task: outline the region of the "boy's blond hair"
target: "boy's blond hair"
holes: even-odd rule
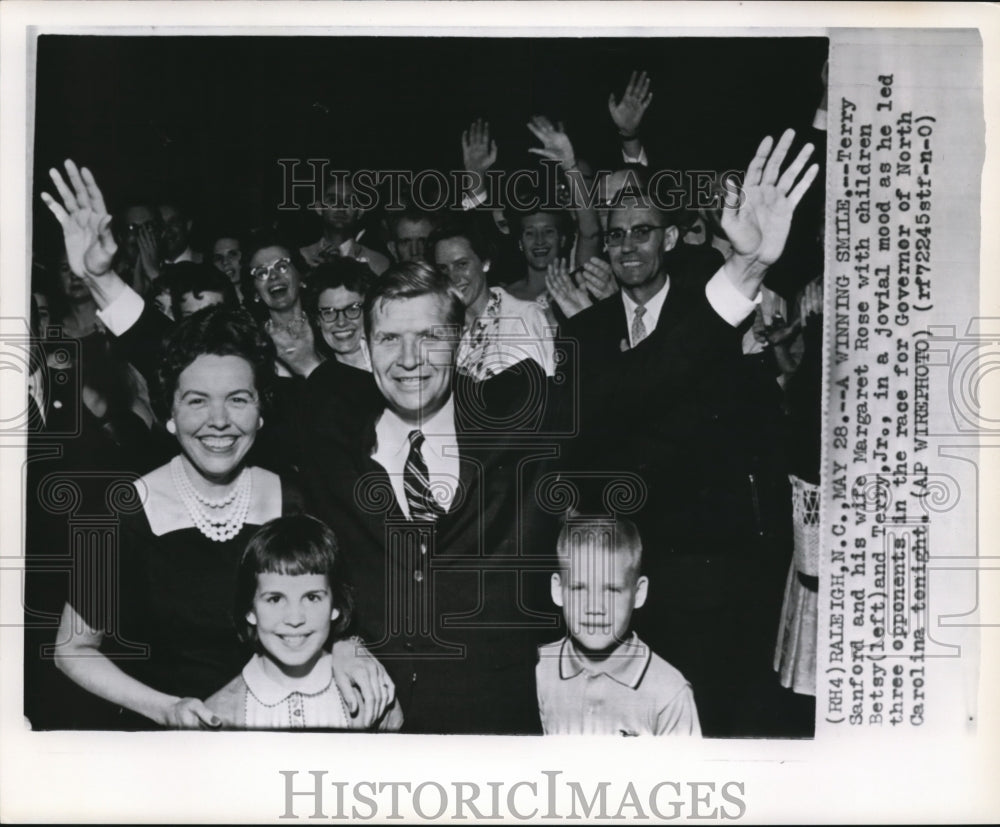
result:
[[[568,571],[570,564],[570,555],[574,548],[582,545],[604,553],[628,555],[628,572],[634,578],[638,578],[641,569],[642,553],[642,541],[636,525],[629,519],[622,517],[605,518],[590,516],[582,516],[573,510],[566,514],[557,542],[557,554],[560,571]]]

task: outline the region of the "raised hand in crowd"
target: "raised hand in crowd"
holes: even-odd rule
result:
[[[567,171],[576,167],[576,160],[572,144],[561,123],[556,128],[546,116],[533,116],[528,122],[527,127],[538,140],[542,142],[543,147],[532,147],[528,149],[529,153],[557,162],[563,170]]]
[[[463,131],[462,138],[463,160],[464,167],[467,171],[483,174],[496,163],[498,152],[496,142],[490,138],[489,122],[479,119],[472,123],[467,130]]]
[[[651,81],[645,70],[639,73],[633,71],[624,93],[617,103],[613,92],[609,95],[608,109],[622,142],[622,149],[626,160],[635,160],[645,165],[643,149],[638,135],[644,115],[652,100]]]
[[[582,285],[594,299],[600,301],[612,295],[619,290],[610,264],[600,257],[594,256],[582,264],[579,275]]]
[[[626,140],[636,137],[644,115],[650,104],[653,96],[650,90],[651,82],[648,74],[644,71],[638,73],[633,70],[628,84],[620,100],[616,102],[614,93],[609,94],[608,105],[609,113],[622,138]]]
[[[72,272],[85,281],[99,308],[103,309],[125,289],[125,282],[110,268],[117,246],[111,231],[111,217],[106,208],[102,194],[91,172],[85,167],[80,170],[72,160],[67,159],[64,164],[72,191],[57,169],[50,169],[49,174],[62,202],[45,192],[41,193],[41,198],[62,227],[68,262]]]
[[[781,173],[781,167],[795,136],[794,130],[788,128],[775,146],[770,135],[761,142],[747,170],[742,189],[731,179],[726,180],[721,225],[732,246],[732,254],[724,264],[728,279],[749,299],[756,296],[768,267],[779,258],[784,249],[795,208],[818,173],[818,164],[813,164],[802,172],[815,147],[807,143],[788,167]]]
[[[479,119],[471,124],[462,134],[463,168],[473,176],[472,192],[482,191],[485,187],[483,177],[488,169],[496,163],[498,152],[496,142],[490,138],[489,122]]]
[[[529,153],[557,162],[565,176],[570,196],[570,205],[574,211],[578,234],[576,253],[576,264],[589,260],[600,248],[600,226],[596,211],[584,196],[585,189],[582,170],[578,167],[573,146],[561,122],[555,127],[546,116],[533,116],[526,126],[544,146],[528,148]]]
[[[573,275],[570,271],[568,262],[563,258],[549,265],[546,280],[546,288],[566,318],[570,318],[593,304],[588,292],[575,281]]]

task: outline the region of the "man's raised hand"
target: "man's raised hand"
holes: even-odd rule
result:
[[[643,117],[652,99],[652,93],[650,89],[651,82],[646,72],[637,73],[633,71],[625,91],[620,101],[616,102],[613,91],[609,96],[608,103],[609,113],[621,136],[627,139],[634,138],[638,132]]]
[[[50,177],[61,199],[62,204],[46,192],[41,193],[41,198],[62,226],[69,266],[76,275],[88,281],[103,276],[110,270],[112,258],[117,249],[110,227],[111,217],[107,212],[102,194],[91,172],[85,167],[80,171],[72,160],[67,159],[64,164],[67,176],[73,188],[68,187],[58,170],[53,168],[49,170]]]
[[[462,136],[463,163],[466,170],[482,176],[496,162],[498,152],[496,142],[490,138],[489,123],[480,119],[473,122],[467,130],[463,131]]]
[[[561,121],[556,128],[545,116],[533,116],[528,123],[527,127],[537,139],[541,141],[544,146],[529,148],[528,152],[557,162],[566,170],[575,166],[575,157],[573,147],[568,136],[564,130]]]
[[[787,129],[775,147],[772,137],[766,137],[761,143],[747,170],[742,189],[731,180],[725,181],[726,194],[724,199],[721,225],[732,245],[734,253],[756,268],[765,268],[774,263],[783,252],[795,208],[817,175],[819,167],[815,163],[801,174],[814,149],[813,144],[806,144],[790,165],[779,175],[780,169],[795,136],[794,130]]]

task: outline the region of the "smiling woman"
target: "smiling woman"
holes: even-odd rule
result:
[[[254,528],[283,514],[300,511],[298,498],[275,473],[248,465],[247,458],[259,430],[272,385],[274,362],[273,344],[245,311],[209,307],[181,321],[162,344],[131,351],[156,377],[168,431],[179,439],[180,455],[135,482],[136,495],[117,505],[121,518],[108,555],[89,546],[80,553],[89,578],[85,587],[73,593],[64,608],[55,648],[55,665],[84,689],[120,708],[122,726],[217,727],[223,722],[200,700],[222,687],[238,667],[243,654],[229,608],[239,556]],[[61,227],[70,270],[85,282],[121,343],[136,329],[161,330],[164,323],[111,268],[117,247],[102,193],[90,171],[67,159],[64,166],[69,185],[56,168],[49,171],[59,199],[44,191],[40,196]],[[392,701],[394,688],[380,664],[356,641],[338,640],[332,647],[331,670],[357,728],[372,726]],[[251,257],[251,268],[283,279],[294,271],[295,252],[270,249],[260,255],[279,254],[265,263]],[[297,284],[297,271],[285,285]]]
[[[248,305],[274,343],[277,357],[279,374],[285,376],[299,375],[307,376],[323,361],[317,352],[313,331],[303,310],[303,296],[307,266],[296,247],[278,234],[266,231],[253,238],[242,258],[244,265],[244,295],[252,297]]]
[[[319,264],[311,273],[304,299],[306,312],[313,324],[317,351],[322,355],[333,358],[340,363],[371,372],[371,362],[364,339],[363,302],[375,276],[367,264],[347,257]]]
[[[200,701],[222,686],[241,667],[241,649],[229,609],[240,555],[253,531],[271,519],[298,510],[298,499],[277,475],[245,462],[261,426],[271,383],[273,350],[246,314],[221,308],[202,312],[180,323],[166,343],[159,372],[168,431],[176,436],[181,453],[168,463],[135,482],[143,508],[121,518],[117,592],[72,599],[65,608],[56,656],[59,667],[81,686],[111,702],[166,726],[213,726],[214,716]],[[123,659],[122,654],[144,650],[146,657]]]

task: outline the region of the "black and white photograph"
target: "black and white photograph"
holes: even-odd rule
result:
[[[4,194],[4,243],[24,248],[3,276],[4,509],[19,531],[4,531],[4,653],[3,721],[30,759],[60,774],[93,755],[75,790],[118,771],[121,799],[90,800],[84,819],[562,820],[824,818],[793,794],[784,804],[757,790],[806,784],[812,766],[841,768],[816,797],[847,819],[884,795],[889,820],[908,813],[902,777],[850,797],[847,780],[881,749],[903,777],[909,751],[966,738],[949,772],[973,790],[992,772],[982,755],[997,583],[980,517],[996,478],[995,358],[1000,312],[980,290],[980,257],[997,251],[979,216],[989,112],[984,60],[995,30],[828,27],[679,27],[668,4],[630,5],[617,25],[585,3],[509,4],[548,15],[508,24],[459,4],[315,4],[316,20],[269,6],[263,19],[219,20],[229,4],[193,4],[206,18],[175,8],[108,22],[111,9],[47,20],[36,3],[18,24],[24,115],[14,131],[7,103],[3,174],[21,179],[23,199]],[[19,796],[13,820],[72,819],[72,795],[29,808]],[[153,774],[184,776],[204,810],[147,788]],[[597,14],[596,26],[554,24],[552,10]],[[5,734],[2,767],[11,782],[23,772]],[[986,797],[954,812],[997,813]]]

